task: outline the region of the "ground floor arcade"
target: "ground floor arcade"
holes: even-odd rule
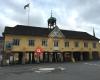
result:
[[[95,51],[91,52],[83,51],[85,52],[74,51],[76,52],[69,52],[71,51],[67,52],[60,52],[56,51],[58,52],[45,52],[41,53],[29,52],[14,52],[6,53],[5,57],[6,63],[13,64],[25,64],[40,63],[48,63],[63,62],[72,62],[70,61],[74,62],[81,61],[96,60],[99,60],[100,59],[100,55],[99,52]]]

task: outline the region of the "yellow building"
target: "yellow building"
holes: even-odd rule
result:
[[[99,56],[100,50],[99,39],[94,36],[91,35],[85,32],[81,32],[75,31],[65,30],[59,29],[59,28],[56,24],[56,18],[55,18],[51,16],[48,20],[48,28],[38,27],[33,26],[17,25],[13,27],[5,27],[4,34],[3,32],[4,40],[4,49],[5,53],[4,54],[5,58],[5,62],[7,60],[8,62],[16,64],[37,63],[40,62],[59,62],[78,61],[95,60],[99,60],[100,58],[100,54]]]

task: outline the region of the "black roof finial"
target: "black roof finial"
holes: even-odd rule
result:
[[[52,9],[51,11],[51,18],[52,16]]]
[[[95,31],[93,26],[93,35],[95,38]]]

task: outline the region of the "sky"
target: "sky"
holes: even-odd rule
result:
[[[28,12],[29,8],[24,9],[24,6],[29,3],[30,3],[29,21],[29,25],[31,26],[44,27],[48,27],[47,22],[48,19],[51,15],[51,11],[52,9],[52,14],[57,20],[57,26],[61,29],[71,30],[78,31],[86,32],[92,35],[93,35],[93,29],[94,27],[95,34],[97,38],[100,38],[100,0],[0,0],[0,36],[2,36],[2,32],[4,31],[5,26],[15,27],[13,26],[18,25],[28,25]]]

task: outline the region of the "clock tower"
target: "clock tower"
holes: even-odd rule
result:
[[[52,10],[51,12],[51,16],[48,20],[48,28],[51,29],[55,27],[56,25],[56,18],[54,17],[52,17]]]

